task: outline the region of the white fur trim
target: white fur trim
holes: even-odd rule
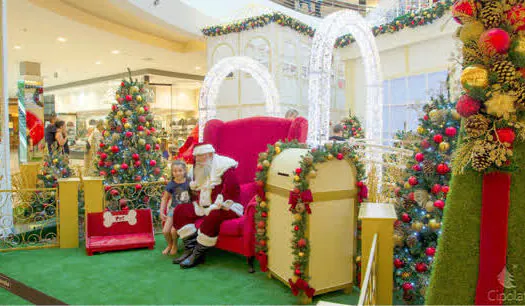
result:
[[[215,153],[215,151],[214,147],[210,144],[203,144],[205,145],[200,145],[195,147],[193,151],[193,154],[194,156],[204,154],[211,153]]]
[[[196,202],[194,201],[193,203],[195,211],[195,213],[196,215],[201,217],[205,215],[206,213],[205,208],[201,206]]]
[[[244,208],[241,204],[237,203],[235,203],[231,205],[230,210],[231,210],[236,213],[239,217],[243,216]]]
[[[211,247],[215,246],[215,245],[217,241],[218,237],[210,237],[204,234],[199,230],[198,233],[197,242],[202,245],[204,246]]]
[[[193,234],[198,231],[197,230],[195,224],[188,224],[184,226],[177,231],[178,235],[182,238],[185,238]]]
[[[222,182],[222,176],[228,169],[235,168],[239,165],[236,161],[228,157],[223,156],[215,154],[213,158],[211,167],[210,176],[206,182],[202,185],[192,184],[195,186],[194,190],[210,189],[210,194],[212,189],[216,186],[220,185]]]

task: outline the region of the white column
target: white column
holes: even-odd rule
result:
[[[7,0],[1,0],[1,17],[0,21],[1,39],[2,43],[0,53],[1,57],[0,70],[0,80],[1,98],[0,113],[2,116],[0,144],[0,189],[5,190],[11,189],[10,156],[9,123],[8,91],[7,72]],[[11,233],[13,224],[13,214],[12,199],[9,192],[0,193],[0,237],[5,235]]]

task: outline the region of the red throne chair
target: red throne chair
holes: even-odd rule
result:
[[[102,252],[140,248],[146,248],[153,249],[155,244],[154,233],[151,210],[149,209],[139,209],[135,210],[126,210],[113,212],[107,211],[87,214],[86,231],[86,252],[88,256],[92,256],[96,252]]]
[[[288,119],[269,117],[253,117],[225,122],[218,120],[211,120],[207,122],[204,131],[204,141],[213,145],[217,153],[232,158],[238,162],[236,172],[241,191],[240,201],[244,208],[244,215],[239,218],[226,221],[222,223],[216,247],[220,249],[236,253],[247,257],[250,273],[254,273],[255,239],[255,229],[254,218],[256,202],[255,197],[257,189],[255,181],[256,168],[258,160],[258,154],[267,150],[267,145],[278,141],[295,140],[304,143],[307,137],[308,123],[306,119],[301,117],[292,120]],[[203,219],[196,221],[196,226],[199,227]]]

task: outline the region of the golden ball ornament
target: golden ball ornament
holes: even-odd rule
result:
[[[53,159],[52,163],[53,161],[53,164],[57,164],[58,163],[58,159],[54,158],[56,159]]]
[[[117,113],[117,117],[122,118],[124,116],[124,112],[122,111],[118,111]]]
[[[411,183],[406,182],[404,184],[404,188],[407,189],[413,188],[411,187],[413,186],[409,184]]]
[[[264,152],[261,152],[259,155],[259,159],[262,160],[264,160],[268,158],[268,153]]]
[[[487,70],[483,66],[477,65],[473,65],[475,66],[470,66],[464,69],[460,77],[460,81],[464,89],[468,91],[469,89],[474,88],[480,89],[485,88],[489,85],[489,74]]]
[[[440,117],[439,110],[435,109],[433,109],[433,110],[429,112],[429,117],[431,120],[435,120],[439,115]]]
[[[447,142],[441,142],[439,145],[439,149],[441,152],[445,152],[449,150],[450,148],[450,144]]]
[[[302,218],[301,214],[294,214],[293,217],[294,221],[298,222],[302,220]]]
[[[136,101],[138,102],[142,102],[143,100],[142,96],[141,95],[137,95],[135,98]]]
[[[417,133],[421,135],[424,135],[426,133],[426,129],[422,126],[418,126],[417,129]]]
[[[422,230],[423,226],[423,223],[419,221],[416,221],[412,223],[411,227],[413,230],[418,232]]]
[[[460,114],[454,109],[452,110],[451,111],[451,115],[454,120],[459,121],[461,118]]]
[[[357,263],[361,262],[361,256],[357,256],[355,260],[356,264]]]
[[[298,182],[299,181],[301,180],[300,176],[296,175],[294,176],[294,180]]]
[[[144,146],[146,143],[145,139],[139,139],[138,141],[139,145]]]
[[[431,218],[431,215],[427,213],[425,217],[428,219]]]
[[[434,205],[433,201],[427,201],[425,204],[425,210],[428,212],[433,212],[435,208]]]
[[[308,175],[308,177],[312,179],[316,177],[317,175],[316,171],[315,170],[311,170]]]
[[[139,88],[136,86],[131,86],[129,90],[130,94],[133,94],[139,92]]]
[[[439,222],[435,219],[431,219],[429,222],[429,226],[432,230],[436,231],[440,229],[441,227],[441,222]]]
[[[335,157],[331,154],[328,154],[327,159],[329,160],[331,160]]]
[[[120,95],[118,94],[115,95],[115,100],[118,100],[120,97]]]
[[[115,171],[116,169],[118,171],[120,169],[120,165],[116,164],[118,165],[114,165],[113,169],[114,168]]]
[[[299,213],[303,213],[305,210],[306,209],[304,204],[302,203],[298,203],[295,208],[295,210]]]
[[[411,275],[411,273],[409,272],[403,272],[402,274],[402,278],[405,279],[409,278]]]
[[[148,123],[147,121],[145,125],[147,126],[145,127],[147,127],[151,126],[150,125],[149,121]]]
[[[275,149],[275,153],[278,154],[282,153],[281,152],[281,148],[280,147],[276,147]]]
[[[403,236],[398,234],[394,234],[393,236],[393,240],[395,245],[401,247],[403,246]]]
[[[124,126],[124,128],[129,129],[131,128],[131,124],[129,123],[125,123]]]
[[[125,113],[126,116],[129,117],[134,113],[130,110],[127,110]]]
[[[304,255],[304,252],[299,252],[298,255],[300,257],[304,257],[305,253]]]
[[[161,144],[162,140],[159,138],[155,140],[157,141],[156,142],[159,144]]]
[[[270,162],[268,160],[264,160],[262,163],[263,166],[267,168],[270,167]]]
[[[104,133],[104,137],[108,137],[110,135],[109,131],[105,131]]]
[[[260,207],[262,208],[266,208],[267,207],[267,203],[265,201],[261,201],[259,204]]]
[[[290,278],[292,279],[292,283],[293,281],[294,283],[298,281],[299,279],[299,277],[295,275],[294,275]]]

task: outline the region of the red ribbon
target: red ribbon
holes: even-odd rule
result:
[[[311,211],[309,203],[313,202],[313,197],[311,192],[312,191],[308,189],[306,190],[298,193],[290,190],[289,203],[291,205],[290,210],[296,209],[296,205],[299,203],[299,199],[305,205],[306,211],[311,215]]]
[[[484,175],[483,179],[480,236],[480,256],[478,280],[476,291],[475,305],[503,305],[502,298],[504,291],[506,264],[507,245],[508,225],[508,214],[510,203],[510,190],[511,178],[509,173],[493,172]]]
[[[268,270],[267,266],[268,262],[267,254],[265,252],[261,251],[257,253],[256,257],[259,262],[261,272],[267,272]]]
[[[303,279],[299,279],[294,283],[290,278],[288,282],[289,282],[293,295],[296,296],[298,295],[300,291],[304,291],[306,295],[310,298],[312,298],[315,293],[315,289],[310,287],[308,283],[304,280]]]

